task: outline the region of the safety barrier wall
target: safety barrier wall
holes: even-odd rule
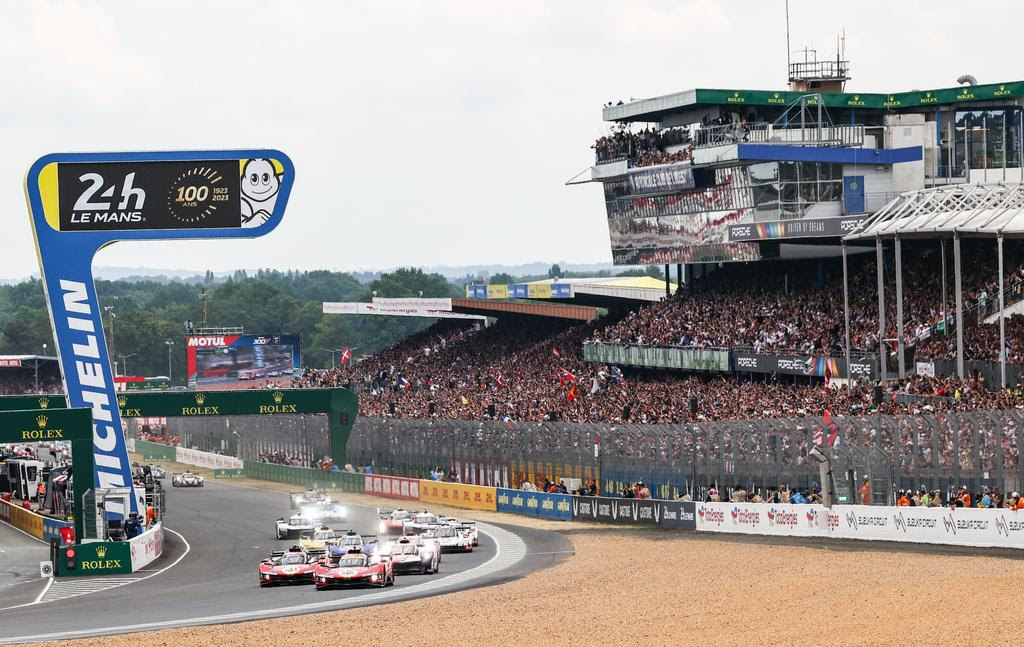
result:
[[[819,505],[707,502],[696,504],[696,530],[703,532],[717,532],[790,536],[826,536],[828,531],[829,510]],[[886,508],[875,508],[876,512]]]
[[[137,440],[135,442],[136,452],[141,454],[143,459],[147,461],[175,461],[177,456],[175,447],[147,441]]]
[[[43,517],[43,540],[48,542],[52,539],[56,539],[61,540],[61,533],[60,532],[62,528],[70,528],[75,525],[71,522],[63,521],[46,517]]]
[[[231,456],[181,447],[177,447],[175,460],[180,463],[213,469],[243,469],[244,465],[243,461],[235,457]]]
[[[572,503],[573,496],[564,494],[556,494],[497,488],[496,493],[496,508],[498,512],[507,512],[558,520],[573,520]]]
[[[420,501],[465,508],[492,511],[496,511],[496,489],[492,487],[469,485],[426,480],[420,480]]]
[[[128,541],[132,573],[140,570],[155,560],[162,554],[164,543],[164,534],[162,523],[158,523],[144,533]]]
[[[219,479],[246,478],[244,469],[213,469],[213,474],[214,478]]]
[[[319,470],[315,469],[249,461],[244,464],[243,473],[249,478],[292,484],[299,486],[321,488],[351,492],[363,493],[365,488],[362,474],[347,472]]]
[[[45,517],[20,507],[14,503],[0,500],[0,519],[4,519],[14,526],[39,539],[44,539],[44,521]]]
[[[373,474],[367,474],[364,478],[365,493],[382,497],[409,500],[420,500],[420,481],[415,479]]]

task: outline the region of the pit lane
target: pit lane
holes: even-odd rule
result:
[[[480,524],[480,546],[470,554],[444,554],[438,574],[397,576],[395,586],[384,590],[360,589],[317,591],[311,586],[299,585],[259,588],[256,575],[257,562],[271,551],[296,543],[274,539],[274,520],[289,514],[288,494],[209,482],[204,488],[169,488],[166,526],[180,534],[166,533],[165,554],[146,569],[157,572],[178,560],[190,545],[190,551],[179,563],[156,576],[127,585],[56,602],[31,605],[0,611],[0,622],[4,628],[0,643],[59,640],[144,630],[241,621],[371,605],[440,594],[501,582],[550,565],[569,543],[558,533]],[[363,534],[374,534],[377,524],[376,509],[348,505],[348,521],[329,524],[336,529],[352,529]]]

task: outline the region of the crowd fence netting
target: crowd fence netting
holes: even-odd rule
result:
[[[810,489],[820,486],[819,466],[808,453],[817,444],[828,452],[838,503],[860,503],[863,480],[869,479],[871,504],[893,504],[893,493],[900,489],[940,490],[944,498],[964,484],[974,493],[984,486],[997,486],[1007,493],[1020,490],[1024,477],[1019,452],[1024,436],[1024,414],[1017,410],[941,414],[832,416],[829,422],[816,418],[709,421],[653,425],[547,422],[478,421],[437,419],[358,418],[347,443],[347,463],[357,468],[368,466],[376,473],[429,478],[432,471],[458,477],[462,482],[517,489],[525,481],[571,479],[597,483],[602,494],[613,496],[636,481],[644,481],[656,498],[704,497],[711,486],[726,494],[735,486],[764,493],[783,484],[791,488]],[[164,429],[145,428],[139,420],[128,420],[129,433],[162,441],[173,439],[179,445],[255,461],[316,468],[330,453],[328,422],[325,415],[251,416],[168,418]]]

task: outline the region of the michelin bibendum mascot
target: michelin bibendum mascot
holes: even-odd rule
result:
[[[241,186],[242,200],[241,207],[242,227],[247,228],[257,227],[266,223],[274,212],[274,208],[281,184],[281,175],[271,160],[260,158],[247,160],[242,171]]]

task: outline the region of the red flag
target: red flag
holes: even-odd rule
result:
[[[553,346],[552,348],[552,352],[556,357],[560,357],[560,353],[557,347]]]
[[[579,394],[577,385],[574,382],[567,393],[567,400],[571,402],[576,400],[578,398]]]
[[[340,359],[341,365],[344,366],[348,363],[351,357],[351,353],[349,347],[342,348]]]
[[[832,376],[831,363],[831,358],[826,358],[824,364],[824,381],[826,389],[829,387]]]
[[[497,378],[497,384],[499,388],[503,388],[507,386],[507,384],[501,373],[498,373]]]
[[[576,376],[571,373],[565,369],[559,369],[560,386],[564,386],[566,382],[572,383],[576,383]]]

